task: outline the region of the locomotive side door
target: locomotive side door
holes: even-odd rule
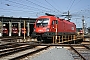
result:
[[[57,20],[53,20],[52,23],[52,27],[51,30],[52,28],[52,32],[56,32],[56,30]]]

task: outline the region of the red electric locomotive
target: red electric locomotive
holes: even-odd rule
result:
[[[18,24],[17,23],[13,23],[12,26],[12,35],[14,36],[18,36],[19,31],[18,28]]]
[[[9,35],[8,34],[8,29],[5,27],[3,27],[3,34]]]
[[[38,18],[37,19],[34,26],[34,32],[32,33],[32,37],[35,38],[37,38],[37,40],[47,40],[53,37],[54,36],[56,36],[56,32],[57,32],[57,36],[65,35],[68,34],[66,35],[71,34],[75,34],[76,32],[76,25],[72,22],[62,19],[58,18],[54,16],[42,16]]]
[[[18,28],[16,27],[12,27],[12,33],[14,34],[18,34]]]
[[[3,24],[3,35],[8,35],[8,31],[9,32],[7,27],[6,24]]]

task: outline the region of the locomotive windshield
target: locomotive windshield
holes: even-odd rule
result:
[[[45,18],[43,19],[38,19],[38,22],[37,20],[36,26],[47,26],[49,21],[49,19]]]

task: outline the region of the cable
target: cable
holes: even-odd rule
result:
[[[55,5],[61,9],[59,10],[62,10],[60,6],[57,5],[57,2],[56,4],[54,0],[51,1],[55,4],[53,5]]]
[[[36,15],[38,12],[41,13],[39,12],[41,10],[42,13],[44,11],[44,12],[50,12],[50,11],[46,11],[46,10],[39,9],[38,11],[36,8],[35,10],[31,11],[28,12],[29,14],[33,14]],[[10,1],[8,0],[9,2],[11,2],[11,3],[19,4],[19,6],[13,6],[13,7],[18,7],[18,8],[21,8],[21,7],[19,7],[21,5],[23,4],[17,3],[17,2]],[[14,12],[18,12],[18,10],[16,11],[14,10]],[[31,9],[28,9],[28,10],[31,10]],[[23,12],[22,10],[19,10]],[[36,10],[37,12],[34,11]],[[25,5],[27,7],[27,5]],[[24,10],[25,8],[23,8]],[[11,13],[11,11],[9,11]],[[23,5],[24,6],[24,4]],[[13,11],[12,9],[11,9]],[[6,1],[7,1],[7,0]],[[12,6],[12,5],[11,5]],[[25,12],[25,11],[24,11]]]
[[[29,6],[22,4],[21,3],[13,2],[13,1],[5,0],[11,2],[11,3],[19,4],[19,6],[22,5],[23,6],[29,7]],[[51,10],[50,11],[39,9],[38,10],[35,9],[35,10],[33,10],[33,11],[37,10],[36,11],[40,11],[41,10],[41,12],[44,11],[46,13],[46,12],[51,12]],[[16,7],[15,5],[14,7]],[[19,8],[21,8],[20,6]],[[54,13],[55,11],[53,11]],[[30,10],[30,9],[27,9]],[[38,12],[35,12],[38,13]],[[18,6],[17,6],[18,7]],[[31,6],[30,6],[31,7]],[[34,14],[35,14],[35,13]]]
[[[75,4],[73,5],[78,5],[78,2],[79,4],[81,0],[80,0]]]
[[[37,6],[41,7],[45,9],[52,10],[52,9],[47,8],[37,4],[29,0],[25,0]]]
[[[12,12],[12,11],[17,12],[36,12],[34,11],[26,10],[28,11],[22,10],[16,10],[10,9],[0,8],[0,10]],[[38,10],[37,12],[39,12]]]
[[[38,5],[40,7],[50,10],[50,11],[47,11],[47,10],[39,9],[39,8],[35,8],[36,7],[29,6],[24,4],[21,4],[22,3],[14,2],[15,1],[5,0],[5,1],[11,2],[11,3],[15,3],[12,5],[10,4],[10,6],[17,7],[17,8],[21,8],[21,7],[19,7],[21,5],[21,6],[31,7],[31,8],[34,8],[34,10],[33,11],[27,11],[27,12],[31,12],[35,14],[35,13],[38,13],[41,10],[41,12],[44,11],[44,12],[51,12],[51,9],[48,9],[48,8]],[[25,10],[25,8],[22,7],[23,9],[21,10],[6,9],[6,10],[9,10],[9,12],[11,12],[10,10],[14,11],[14,12],[21,12],[22,11],[22,12],[25,12],[25,11],[23,11],[23,9]],[[14,4],[18,4],[19,6],[14,6]],[[31,10],[31,9],[26,8],[26,9]],[[33,3],[34,4],[37,5],[37,4]],[[55,12],[55,11],[52,11],[52,12]],[[36,10],[37,12],[34,11]],[[3,9],[4,10],[4,9]]]
[[[45,11],[45,10],[34,7],[23,4],[12,1],[8,0],[5,0],[10,2],[13,3],[18,4],[24,6],[34,8],[36,11],[36,9],[40,10]],[[28,9],[28,8],[27,7],[27,9]]]
[[[38,10],[34,11],[36,10],[33,11],[33,10],[30,11],[29,9],[27,10],[26,11],[24,7],[22,10],[17,10],[9,9],[3,8],[5,7],[1,8],[0,9],[1,10],[5,11],[8,10],[8,12],[13,12],[11,11],[18,12],[37,12],[35,11],[40,12]],[[11,5],[8,6],[11,7],[9,6],[20,8],[22,7]],[[5,3],[5,5],[6,5],[6,4]]]
[[[33,0],[36,1],[40,4],[42,4],[46,6],[48,4],[43,3],[39,0]]]
[[[67,10],[69,11],[73,5],[75,1],[76,0],[73,0],[73,1],[69,9]]]
[[[61,11],[58,10],[53,6],[46,0],[45,0],[47,3],[59,12]]]

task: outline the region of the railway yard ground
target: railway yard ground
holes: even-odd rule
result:
[[[57,44],[51,43],[47,43],[37,42],[36,39],[31,39],[30,37],[26,37],[26,40],[23,39],[23,37],[1,37],[0,40],[0,60],[90,60],[90,36],[85,36],[84,41],[80,42],[82,41],[79,42],[78,40],[79,43],[74,43],[76,44],[70,43],[61,43],[63,44],[58,43],[60,44],[56,43]]]

